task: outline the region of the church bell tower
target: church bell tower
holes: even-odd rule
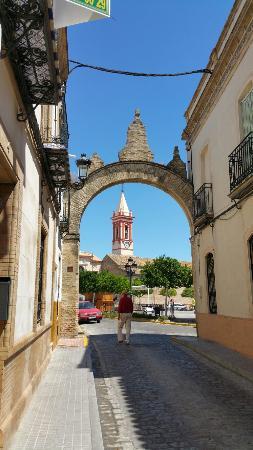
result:
[[[129,256],[133,255],[133,249],[132,230],[133,218],[132,211],[129,210],[125,197],[123,190],[122,190],[119,203],[117,209],[113,213],[112,221],[113,227],[112,253],[113,254]]]

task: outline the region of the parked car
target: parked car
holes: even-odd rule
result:
[[[88,321],[94,320],[98,322],[99,324],[102,319],[102,311],[96,308],[93,303],[87,301],[81,302],[79,300],[78,319],[79,323],[83,322],[90,322]]]
[[[187,311],[187,306],[183,304],[177,303],[174,304],[174,309],[180,311]]]
[[[143,308],[143,313],[145,314],[154,316],[155,314],[154,308],[152,307],[147,307]]]

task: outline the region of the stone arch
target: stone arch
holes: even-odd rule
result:
[[[93,198],[106,189],[117,184],[126,183],[139,183],[151,185],[167,193],[174,198],[184,211],[191,227],[192,223],[192,201],[193,196],[192,185],[189,181],[170,169],[166,166],[157,163],[144,161],[125,161],[107,165],[91,173],[87,179],[82,190],[73,192],[71,196],[70,224],[69,229],[70,234],[79,234],[80,223],[84,211]]]
[[[122,161],[104,166],[92,172],[88,177],[82,189],[71,193],[69,234],[64,238],[63,247],[63,276],[60,335],[71,337],[76,336],[77,330],[76,305],[78,297],[79,285],[79,244],[80,224],[83,213],[90,202],[95,197],[104,190],[114,185],[122,183],[141,183],[151,185],[167,193],[177,201],[185,213],[192,231],[193,192],[192,185],[187,179],[176,171],[167,166],[149,161]]]

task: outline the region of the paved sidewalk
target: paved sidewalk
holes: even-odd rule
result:
[[[19,428],[8,450],[104,450],[103,444],[93,374],[91,370],[90,350],[83,347],[83,339],[75,341],[69,343],[62,341],[53,353],[51,360],[39,386],[34,395],[23,417]]]
[[[252,382],[253,382],[253,359],[247,357],[237,352],[224,347],[214,342],[206,341],[196,337],[186,336],[179,336],[175,337],[172,337],[173,341],[190,349],[202,355],[206,358],[235,373],[243,377]]]

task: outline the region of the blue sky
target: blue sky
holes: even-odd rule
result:
[[[150,0],[111,0],[111,19],[101,20],[69,27],[68,31],[69,45],[69,58],[93,65],[98,65],[116,69],[147,72],[175,72],[203,68],[207,65],[210,53],[215,45],[233,4],[233,0],[161,0],[155,2]],[[70,141],[69,152],[76,154],[98,152],[105,163],[115,162],[118,158],[118,153],[125,145],[127,128],[132,120],[135,108],[140,108],[142,121],[146,127],[148,142],[157,162],[167,164],[172,157],[174,145],[179,145],[182,160],[186,155],[181,135],[185,124],[184,113],[200,79],[200,75],[176,78],[138,78],[109,74],[78,68],[70,77],[68,82],[67,101]],[[183,260],[190,260],[189,227],[184,213],[174,200],[162,191],[143,184],[125,184],[124,190],[127,202],[135,217],[133,229],[134,239],[134,253],[138,256],[154,257],[164,254]],[[120,184],[103,192],[90,203],[84,214],[81,225],[81,250],[90,251],[102,258],[106,253],[111,253],[112,230],[111,216],[118,203],[121,189]],[[72,160],[72,171],[76,170]]]

